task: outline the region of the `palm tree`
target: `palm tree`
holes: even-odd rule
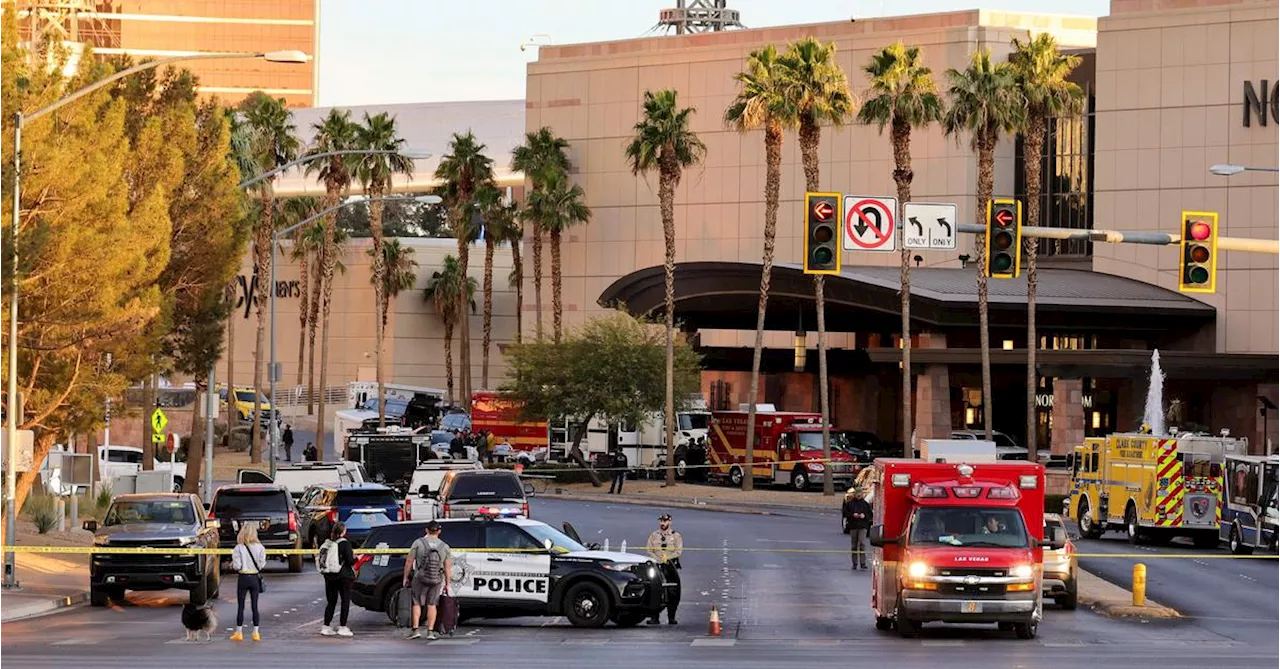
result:
[[[353,156],[355,172],[369,198],[370,226],[373,241],[371,249],[383,249],[382,221],[385,202],[380,199],[390,191],[393,174],[413,175],[413,160],[400,154],[406,141],[399,136],[394,117],[384,112],[371,117],[366,111],[363,124],[355,127],[355,144],[360,149],[382,151],[382,153]],[[375,323],[375,357],[379,426],[385,428],[385,379],[382,361],[385,333],[383,327],[387,319],[390,298],[385,292],[388,282],[385,277],[384,254],[375,252],[371,254],[371,281],[374,287],[375,300],[379,313]]]
[[[1015,78],[1027,106],[1023,135],[1024,175],[1026,186],[1026,221],[1029,226],[1040,226],[1040,199],[1043,167],[1041,159],[1048,119],[1079,113],[1083,107],[1084,94],[1081,88],[1066,79],[1081,62],[1080,56],[1060,54],[1055,38],[1049,33],[1040,33],[1026,42],[1013,38],[1011,61]],[[1035,396],[1038,385],[1037,361],[1038,341],[1035,310],[1037,282],[1036,266],[1038,239],[1026,236],[1025,243],[1028,306],[1027,325],[1027,405],[1028,409],[1026,447],[1030,459],[1036,455],[1038,434]]]
[[[660,211],[663,222],[665,253],[664,266],[665,272],[666,380],[664,417],[665,425],[666,462],[673,464],[675,443],[674,426],[674,290],[675,234],[674,198],[683,170],[701,162],[706,155],[706,146],[690,128],[690,120],[695,111],[693,107],[679,107],[676,90],[665,89],[655,92],[646,90],[642,106],[642,119],[633,126],[634,135],[624,151],[633,173],[658,171]],[[669,466],[666,471],[666,485],[671,486],[675,484],[675,470]]]
[[[447,390],[448,401],[452,403],[454,399],[454,379],[452,353],[452,341],[454,329],[464,310],[469,305],[471,312],[475,311],[474,294],[477,286],[474,278],[466,277],[464,282],[460,264],[454,256],[449,255],[444,258],[442,268],[433,273],[424,291],[424,299],[435,302],[436,311],[442,322],[445,330],[445,355]],[[464,286],[466,298],[463,300]]]
[[[323,242],[321,250],[320,301],[321,355],[320,353],[318,411],[320,418],[317,422],[316,446],[322,453],[325,446],[325,412],[327,381],[328,339],[333,287],[332,282],[338,259],[336,213],[323,217]],[[316,133],[311,150],[312,154],[355,149],[357,127],[351,120],[349,112],[332,108],[327,116],[312,126]],[[351,155],[336,155],[323,160],[308,162],[307,173],[316,173],[318,180],[325,185],[325,207],[334,207],[350,184],[355,163]],[[311,338],[314,343],[315,321],[311,325]],[[315,395],[314,386],[310,394]]]
[[[382,261],[384,270],[383,287],[380,291],[389,306],[390,301],[404,291],[412,288],[417,278],[415,269],[418,264],[411,251],[401,245],[399,239],[388,239],[382,241]],[[382,308],[379,313],[380,325],[385,333],[389,317],[389,308]],[[372,246],[367,252],[371,257],[376,255]],[[371,276],[371,282],[375,279]]]
[[[819,149],[821,138],[821,124],[828,122],[838,126],[844,124],[853,113],[856,104],[843,69],[835,62],[836,44],[825,44],[811,37],[792,43],[780,60],[782,77],[785,83],[789,110],[797,113],[798,132],[807,192],[821,191]],[[820,403],[823,431],[823,458],[830,462],[830,415],[827,358],[825,344],[825,314],[824,275],[814,275],[816,311],[817,309]],[[834,495],[834,479],[827,475],[823,481],[824,495]]]
[[[458,266],[462,276],[468,276],[469,244],[473,242],[478,231],[474,226],[475,202],[476,194],[484,185],[493,182],[493,161],[484,154],[485,145],[478,142],[472,131],[462,134],[454,134],[449,144],[449,153],[443,157],[436,170],[435,177],[443,182],[458,246]],[[460,326],[460,356],[461,378],[459,400],[469,407],[472,394],[471,377],[469,316],[465,311],[465,303],[459,301],[456,305],[459,311],[457,322]]]
[[[531,191],[540,190],[552,175],[568,172],[571,168],[567,153],[568,141],[555,135],[549,127],[545,126],[534,132],[527,133],[525,143],[513,150],[511,168],[521,172],[531,181]],[[534,282],[535,286],[536,337],[542,338],[542,257],[543,231],[536,221],[530,220],[532,224]]]
[[[553,336],[556,343],[560,342],[562,335],[562,318],[563,314],[561,248],[563,232],[575,225],[589,223],[592,213],[583,201],[585,194],[579,185],[572,183],[567,173],[559,173],[551,176],[541,188],[530,193],[528,197],[528,207],[532,217],[541,229],[549,233],[551,244],[551,254],[553,321]]]
[[[516,323],[515,342],[519,344],[522,340],[523,284],[523,267],[521,253],[521,246],[523,239],[523,228],[518,208],[513,207],[510,213],[509,226],[503,238],[511,244],[512,268],[508,278],[509,287],[515,289],[516,299]]]
[[[295,230],[289,257],[298,264],[300,290],[299,319],[300,323],[298,357],[297,379],[296,386],[301,387],[304,379],[306,344],[306,337],[310,312],[310,289],[313,273],[317,275],[318,282],[319,267],[318,263],[313,267],[311,261],[316,255],[312,246],[306,243],[306,230],[302,226]],[[314,214],[319,203],[312,197],[298,197],[285,200],[282,209],[285,227],[294,225]]]
[[[772,44],[750,53],[743,70],[733,76],[740,86],[737,96],[726,110],[724,117],[725,123],[743,133],[763,128],[766,158],[764,246],[756,331],[750,384],[748,394],[748,410],[746,448],[747,469],[742,478],[743,490],[751,490],[753,486],[756,397],[758,392],[766,310],[773,263],[781,178],[781,157],[784,128],[795,121],[797,114],[788,97],[778,52]]]
[[[496,248],[503,243],[511,240],[514,254],[519,241],[511,239],[517,208],[513,203],[507,202],[504,192],[492,184],[488,184],[481,189],[477,199],[484,223],[482,233],[485,244],[484,270],[483,274],[482,359],[482,389],[489,389],[489,368],[492,333],[493,264]]]
[[[875,53],[863,69],[871,83],[857,119],[862,124],[877,124],[882,135],[886,125],[890,128],[894,159],[894,177],[899,202],[904,205],[910,200],[913,175],[910,147],[912,131],[941,120],[943,107],[930,69],[922,64],[918,47],[898,42]],[[903,363],[902,392],[904,457],[913,457],[910,309],[910,254],[904,244],[900,256],[900,289]]]
[[[235,111],[228,114],[230,129],[229,151],[231,159],[236,165],[242,178],[258,173],[258,169],[253,152],[253,130],[246,121],[243,112]],[[228,398],[233,397],[235,384],[234,369],[234,327],[236,320],[236,300],[239,293],[235,277],[226,287],[224,295],[228,308],[226,361],[227,367],[226,386],[228,390]],[[235,418],[235,403],[229,399],[226,410],[227,438],[230,446],[231,432],[236,425]],[[252,217],[252,212],[246,212],[247,216]]]
[[[953,69],[947,70],[951,103],[943,122],[946,134],[958,137],[963,133],[970,135],[970,144],[978,159],[976,214],[983,217],[994,190],[994,154],[1001,132],[1012,133],[1022,126],[1025,115],[1025,104],[1018,89],[1012,66],[1006,62],[992,62],[989,50],[981,49],[973,54],[970,65],[963,72]],[[977,241],[977,275],[985,438],[991,440],[993,413],[988,322],[988,281],[986,273],[985,235],[979,235]]]
[[[262,93],[246,98],[241,107],[251,131],[252,153],[259,173],[274,169],[297,158],[300,147],[288,109],[283,98],[272,98]],[[266,314],[273,234],[276,229],[273,184],[274,178],[264,179],[256,188],[259,195],[261,206],[257,223],[253,232],[253,253],[255,270],[258,280],[255,293],[257,317],[256,346],[254,354],[254,393],[259,393],[263,385],[263,354],[266,349]],[[261,425],[261,405],[254,402],[254,423],[251,434],[250,460],[254,463],[262,462]]]

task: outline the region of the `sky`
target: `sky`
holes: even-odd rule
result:
[[[521,51],[519,46],[537,36],[537,43],[563,44],[626,39],[647,35],[656,23],[660,9],[676,6],[675,0],[321,0],[319,62],[319,107],[469,100],[524,99],[526,63],[536,60],[537,47]],[[995,10],[1060,13],[1065,5],[1074,15],[1099,16],[1108,14],[1109,0],[1077,0],[1071,3],[1048,0],[987,0],[979,5],[933,0],[729,0],[729,7],[740,11],[742,23],[751,28],[813,23],[882,16],[946,12],[978,7]]]

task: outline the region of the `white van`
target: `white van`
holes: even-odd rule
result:
[[[296,501],[311,485],[341,485],[366,482],[367,478],[363,467],[360,463],[347,461],[320,461],[278,466],[274,478],[264,472],[253,469],[242,469],[237,472],[237,484],[273,484],[285,487]]]

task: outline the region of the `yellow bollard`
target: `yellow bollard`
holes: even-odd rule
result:
[[[1133,566],[1132,579],[1132,602],[1134,607],[1145,607],[1145,602],[1146,583],[1147,581],[1145,564],[1137,563]]]

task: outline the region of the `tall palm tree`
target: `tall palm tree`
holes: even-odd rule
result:
[[[523,235],[522,217],[518,208],[513,206],[510,213],[509,226],[505,232],[504,239],[511,244],[512,268],[508,278],[509,287],[514,289],[516,296],[516,323],[515,342],[519,344],[522,340],[523,284],[524,274],[521,250]]]
[[[790,101],[788,107],[797,114],[798,133],[807,192],[821,191],[819,150],[822,124],[843,125],[853,113],[856,102],[848,84],[847,75],[835,60],[836,46],[810,37],[791,44],[781,59],[781,75],[786,85],[786,94]],[[824,275],[814,275],[815,303],[817,312],[820,400],[823,434],[824,459],[830,462],[830,415],[827,359],[825,343],[825,314]],[[824,495],[834,495],[834,480],[830,475],[823,478]]]
[[[646,90],[642,105],[642,118],[633,128],[634,135],[624,151],[634,175],[657,171],[659,176],[658,194],[664,234],[665,256],[664,260],[666,296],[665,303],[666,353],[664,430],[667,463],[673,463],[675,459],[673,363],[674,355],[674,290],[675,234],[674,199],[676,190],[685,169],[701,162],[706,155],[706,146],[690,128],[690,119],[696,110],[691,107],[680,107],[675,90],[665,89],[655,92]],[[675,484],[675,470],[669,466],[666,471],[666,486]]]
[[[482,357],[481,375],[482,381],[482,389],[489,389],[489,366],[492,337],[493,265],[495,251],[500,244],[511,240],[514,250],[520,241],[511,239],[512,230],[517,212],[516,206],[512,203],[508,202],[504,192],[495,185],[488,184],[483,187],[478,195],[478,202],[483,222],[482,234],[485,244],[484,270],[483,274]]]
[[[384,151],[380,153],[354,156],[355,172],[369,198],[370,226],[373,241],[371,249],[383,249],[383,231],[382,222],[385,203],[381,198],[390,191],[394,174],[412,175],[414,165],[413,160],[400,154],[405,145],[405,140],[399,136],[394,117],[385,112],[370,116],[366,111],[363,124],[355,126],[355,145],[361,149]],[[385,291],[388,284],[385,274],[384,253],[371,253],[371,281],[374,287],[375,300],[379,313],[375,323],[375,362],[378,391],[377,395],[379,426],[385,428],[385,380],[382,359],[389,298]]]
[[[251,129],[251,141],[252,151],[259,173],[269,171],[296,159],[300,148],[291,114],[283,98],[274,98],[264,95],[254,95],[245,100],[242,107],[246,122]],[[257,318],[256,347],[254,354],[254,394],[258,394],[263,386],[263,354],[266,350],[266,314],[273,235],[276,229],[273,178],[263,180],[256,188],[260,199],[259,217],[253,232],[253,252],[255,271],[258,278],[255,294]],[[261,423],[261,407],[259,402],[254,402],[254,423],[251,434],[250,460],[254,463],[262,462]]]
[[[339,252],[336,237],[336,212],[325,217],[322,222],[323,240],[321,253],[320,346],[319,385],[317,433],[317,447],[322,453],[326,442],[325,415],[329,329],[333,287],[332,282],[337,266]],[[315,133],[311,154],[352,149],[356,147],[357,127],[351,120],[349,112],[332,108],[328,115],[313,125]],[[308,162],[307,173],[315,173],[326,189],[325,207],[335,206],[348,188],[352,178],[355,162],[351,155],[336,155],[323,160]],[[314,342],[314,321],[311,336]]]
[[[519,171],[529,179],[532,191],[540,190],[552,175],[568,172],[571,167],[567,152],[569,141],[555,135],[551,128],[544,126],[537,131],[527,133],[525,143],[515,148],[512,157],[512,169]],[[542,248],[544,231],[536,221],[530,220],[533,244],[532,252],[535,294],[535,332],[537,339],[542,337]]]
[[[417,278],[415,269],[418,264],[411,251],[402,245],[398,239],[385,239],[381,244],[384,273],[381,293],[389,306],[390,301],[404,291],[412,288]],[[389,308],[381,308],[379,315],[381,327],[385,333],[389,318]],[[371,257],[376,255],[372,247],[367,251]],[[371,282],[375,279],[371,276]]]
[[[863,69],[870,82],[858,119],[862,124],[877,124],[882,135],[886,126],[890,127],[895,169],[893,173],[899,202],[904,205],[910,201],[913,175],[910,147],[912,131],[941,120],[943,105],[929,68],[922,64],[918,47],[898,42],[875,53]],[[904,457],[913,457],[910,304],[910,254],[904,245],[900,254],[900,289],[903,365],[902,402]]]
[[[788,96],[778,52],[772,44],[751,52],[742,71],[733,76],[740,86],[737,96],[726,110],[724,117],[725,123],[743,133],[763,129],[766,159],[764,242],[761,279],[751,378],[748,394],[748,410],[746,448],[747,470],[742,473],[743,490],[753,490],[756,397],[758,392],[766,310],[773,263],[781,180],[781,155],[784,129],[796,120],[797,114]]]
[[[228,114],[230,129],[229,154],[243,178],[258,172],[258,168],[253,152],[253,129],[247,122],[243,113],[237,110]],[[226,352],[227,374],[225,382],[229,394],[226,410],[227,438],[230,446],[231,432],[236,425],[234,402],[229,400],[233,396],[235,384],[234,369],[234,356],[236,300],[239,294],[236,279],[234,278],[226,287],[224,296],[227,303],[228,316],[227,321],[227,348]],[[247,216],[253,217],[253,212],[246,212]]]
[[[435,302],[436,311],[442,322],[445,332],[445,355],[447,390],[448,402],[454,402],[454,377],[452,351],[453,332],[463,310],[469,306],[471,313],[475,311],[474,295],[476,288],[475,280],[462,274],[460,262],[453,256],[448,254],[444,259],[441,269],[434,272],[424,291],[424,299]],[[465,289],[465,301],[463,297]]]
[[[989,50],[981,49],[973,54],[970,64],[964,71],[948,68],[950,106],[943,121],[945,133],[958,137],[962,134],[970,135],[970,145],[977,155],[978,169],[976,215],[983,216],[994,191],[994,154],[1001,132],[1012,133],[1022,126],[1025,116],[1025,104],[1018,89],[1012,66],[1006,62],[993,62]],[[979,235],[977,241],[977,275],[985,438],[991,440],[993,411],[989,342],[988,284],[984,235]]]
[[[464,134],[454,134],[449,144],[449,153],[443,157],[436,170],[435,177],[444,183],[444,188],[449,197],[450,215],[458,243],[458,266],[463,277],[468,275],[469,244],[473,242],[478,231],[473,220],[476,212],[475,200],[477,192],[485,185],[493,182],[493,161],[484,154],[485,145],[477,141],[473,133],[469,131]],[[457,322],[459,326],[461,381],[458,400],[466,406],[470,405],[472,395],[469,317],[465,310],[466,304],[460,301],[456,305],[459,311]]]
[[[1043,166],[1041,158],[1048,121],[1053,118],[1080,113],[1083,108],[1084,96],[1083,89],[1066,79],[1081,62],[1080,56],[1060,54],[1055,38],[1049,33],[1041,33],[1025,42],[1013,38],[1011,62],[1016,81],[1027,106],[1023,136],[1024,176],[1026,187],[1026,221],[1029,226],[1040,226],[1041,187]],[[1036,322],[1036,297],[1037,285],[1036,262],[1039,244],[1037,238],[1025,237],[1028,306],[1027,323],[1027,429],[1026,446],[1030,460],[1037,452],[1038,427],[1035,397],[1038,385],[1037,361],[1038,341]]]
[[[306,231],[303,226],[295,230],[289,257],[298,264],[300,292],[299,317],[300,322],[298,356],[297,379],[296,386],[301,387],[304,380],[306,345],[306,338],[310,313],[310,290],[313,272],[318,278],[319,264],[312,265],[312,258],[318,259],[314,249],[306,242]],[[282,209],[285,227],[294,225],[314,214],[318,206],[318,201],[312,197],[298,197],[285,200]]]
[[[540,228],[550,234],[551,254],[553,321],[553,336],[556,343],[561,341],[563,312],[561,250],[563,232],[575,225],[589,223],[592,213],[583,201],[585,197],[583,189],[571,181],[567,173],[558,173],[551,176],[541,188],[530,193],[528,197],[528,209]]]

